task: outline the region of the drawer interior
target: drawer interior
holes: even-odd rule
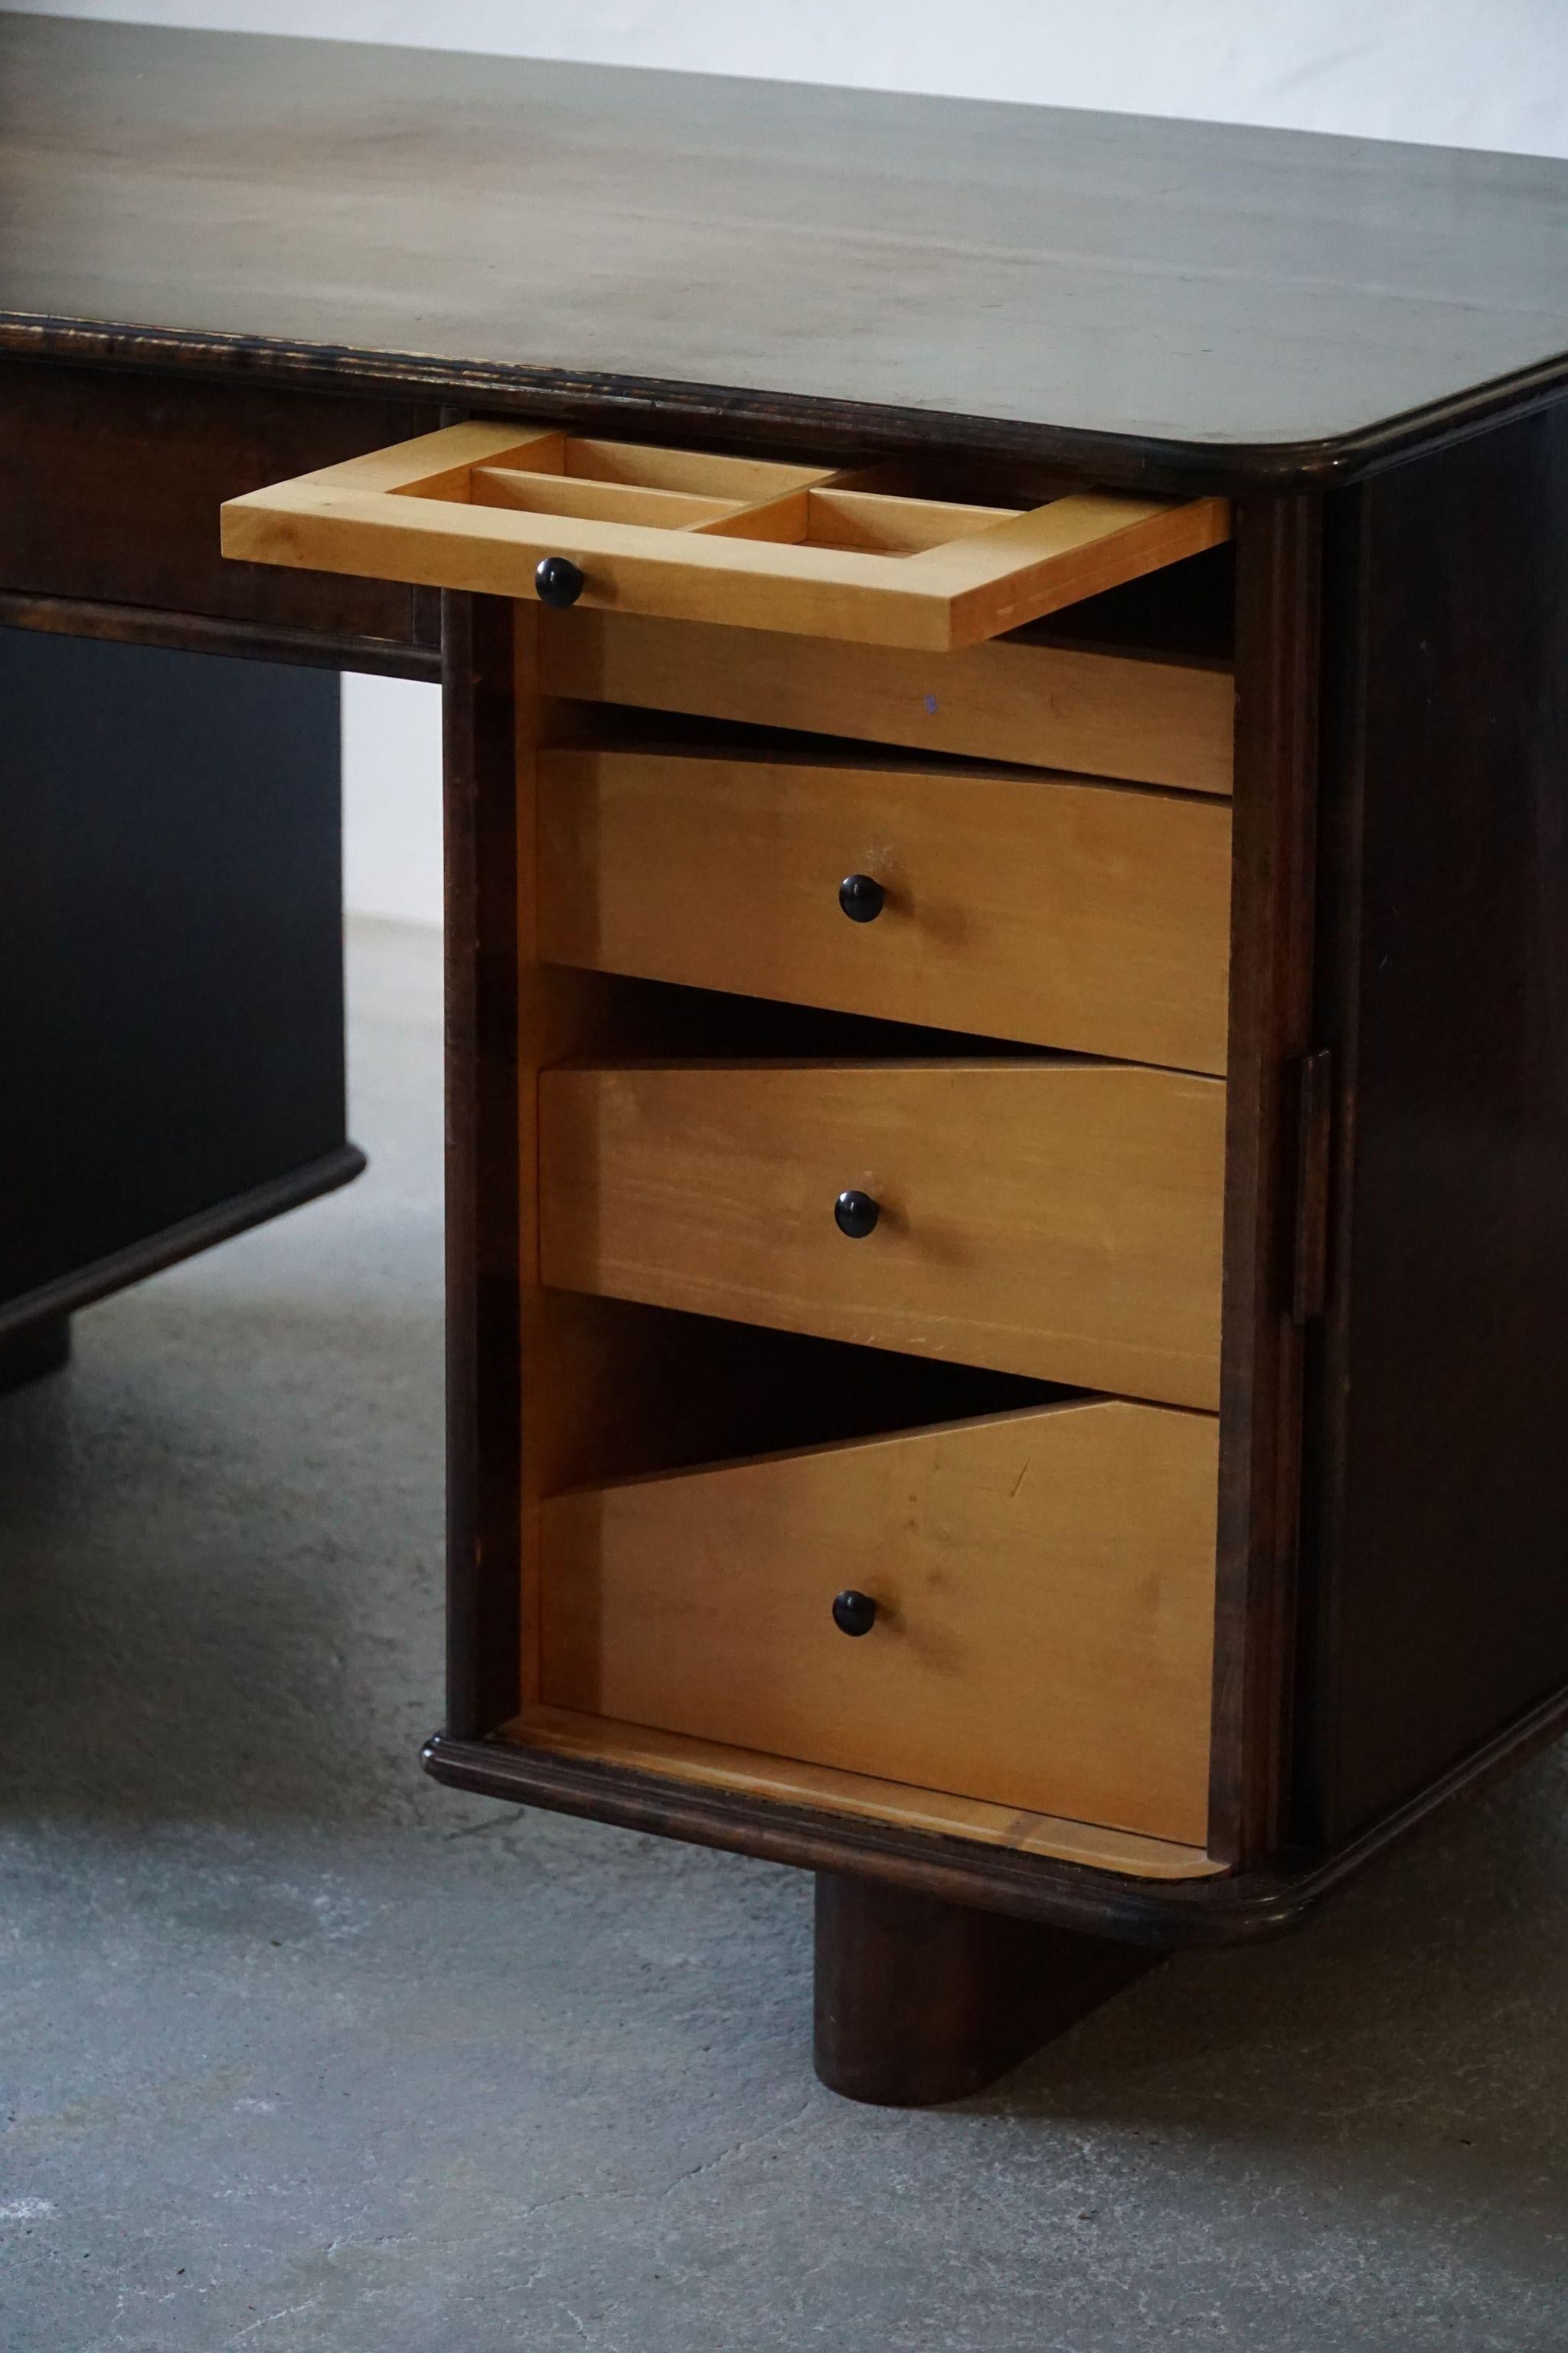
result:
[[[494,463],[472,466],[466,483],[468,503],[539,514],[622,522],[645,528],[691,532],[897,557],[936,547],[1025,512],[1020,508],[948,500],[915,491],[901,493],[841,483],[831,470],[550,433]],[[453,496],[462,485],[451,482],[439,495]]]

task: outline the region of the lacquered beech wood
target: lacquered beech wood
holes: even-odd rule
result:
[[[1211,1412],[1218,1403],[1225,1086],[1216,1080],[1116,1062],[942,1059],[647,1062],[549,1068],[539,1080],[540,1264],[544,1283],[983,1366]],[[877,1218],[853,1217],[851,1247],[833,1205],[847,1190],[877,1203]]]
[[[726,495],[736,461],[718,453],[685,452],[684,475],[703,496],[663,487],[670,452],[599,442],[499,421],[462,424],[230,499],[222,509],[222,545],[230,558],[511,596],[558,608],[584,605],[675,620],[941,652],[964,649],[1224,543],[1231,532],[1226,501],[1153,499],[1084,485],[1024,508],[1021,493],[994,509],[939,499],[847,487],[868,478],[821,469],[768,468],[771,475],[805,480],[740,497]],[[601,459],[590,471],[578,452]],[[616,460],[607,480],[603,451]]]
[[[926,1862],[932,1861],[932,1837],[973,1864],[977,1851],[1080,1865],[1089,1884],[1096,1873],[1141,1883],[1156,1901],[1169,1888],[1226,1875],[1199,1847],[1057,1815],[1046,1815],[866,1775],[563,1709],[530,1705],[493,1742],[461,1750],[467,1766],[508,1778],[510,1787],[532,1787],[542,1769],[550,1786],[608,1787],[624,1798],[637,1786],[647,1800],[643,1824],[681,1821],[700,1825],[679,1833],[749,1852],[747,1841],[770,1822],[787,1842],[808,1822],[821,1833],[825,1817],[836,1818],[823,1845],[766,1842],[780,1858],[813,1865],[826,1854],[866,1853],[865,1838],[884,1841],[883,1862],[911,1832],[927,1840]],[[964,1900],[985,1902],[986,1874],[969,1871],[960,1889]],[[432,1752],[432,1768],[445,1774],[459,1746],[439,1740]],[[1028,1912],[1031,1905],[1016,1882],[1005,1908]]]
[[[542,619],[542,657],[561,696],[799,731],[1218,795],[1231,791],[1236,700],[1228,659],[1152,659],[1096,644],[1091,649],[1030,633],[948,653],[935,671],[929,657],[897,649],[801,639],[759,629],[716,633],[716,627],[581,611]],[[1205,597],[1189,565],[1165,600],[1164,625]],[[1228,607],[1220,622],[1228,643]]]
[[[917,763],[886,752],[857,763],[803,744],[792,757],[613,749],[549,751],[540,762],[541,942],[556,961],[1198,1071],[1223,1074],[1226,1054],[1232,819],[1228,803],[1201,796],[1135,791],[1049,772],[1030,775]],[[877,859],[877,876],[845,869],[860,859]]]
[[[1216,1450],[1213,1418],[1105,1400],[1079,1401],[572,1491],[542,1504],[542,1696],[544,1703],[910,1785],[1201,1846],[1207,1825]],[[847,1627],[834,1596],[862,1588],[873,1616]]]

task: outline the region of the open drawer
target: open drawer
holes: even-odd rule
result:
[[[928,650],[970,646],[1219,543],[1230,535],[1224,500],[1172,501],[1089,490],[1028,504],[969,503],[917,494],[908,467],[844,470],[578,437],[515,421],[462,424],[233,500],[222,509],[222,550],[231,557],[460,590]]]
[[[578,1719],[632,1725],[892,1782],[1200,1846],[1205,1835],[1212,1689],[1217,1440],[1212,1418],[1108,1398],[1077,1398],[1034,1409],[574,1488],[542,1504],[542,1700]]]

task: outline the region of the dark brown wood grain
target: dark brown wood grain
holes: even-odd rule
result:
[[[370,388],[554,413],[597,404],[646,431],[791,433],[820,446],[992,446],[1125,479],[1207,488],[1325,479],[1561,384],[1568,371],[1568,164],[1217,125],[756,81],[11,16],[0,19],[0,344],[70,357]]]
[[[840,1873],[819,1873],[816,1881],[814,2058],[818,2078],[840,2095],[872,2105],[915,2107],[961,2099],[981,2089],[1152,1968],[1163,1957],[1158,1951],[942,1902],[930,1895]]]
[[[512,606],[508,601],[452,595],[443,598],[445,750],[447,1131],[447,1725],[457,1736],[489,1733],[519,1705],[521,1601],[517,832]]]
[[[333,636],[321,629],[162,610],[142,606],[0,590],[0,627],[180,651],[217,654],[296,666],[400,677],[438,685],[440,674],[439,631],[416,614],[415,640],[402,641],[349,634]]]
[[[1317,1323],[1326,1307],[1328,1238],[1331,1194],[1331,1157],[1337,1072],[1333,1053],[1326,1048],[1316,1048],[1299,1062],[1296,1181],[1293,1244],[1291,1315],[1298,1327]]]
[[[10,616],[32,624],[25,600],[44,600],[44,624],[70,617],[61,607],[75,606],[79,633],[87,633],[88,606],[127,617],[91,632],[153,641],[128,616],[138,608],[164,617],[157,642],[178,642],[173,618],[233,625],[221,649],[234,651],[237,628],[288,649],[274,633],[295,633],[336,653],[435,650],[426,611],[407,586],[223,560],[218,548],[218,510],[225,498],[422,431],[435,425],[436,412],[408,400],[348,399],[237,381],[225,384],[0,359],[0,589],[15,599]]]
[[[1300,1828],[1315,1841],[1341,1841],[1563,1687],[1568,1663],[1568,404],[1386,474],[1333,502],[1329,540],[1331,696],[1324,1019],[1342,1066],[1328,1332],[1318,1407],[1322,1427],[1301,1745]]]
[[[1237,723],[1221,1393],[1221,1467],[1210,1851],[1235,1863],[1257,1862],[1279,1842],[1288,1796],[1288,1716],[1300,1496],[1300,1330],[1292,1316],[1301,1071],[1311,1037],[1321,515],[1315,499],[1246,501],[1237,511]]]

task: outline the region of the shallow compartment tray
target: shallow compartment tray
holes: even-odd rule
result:
[[[583,606],[933,650],[971,645],[1217,544],[1230,533],[1226,501],[1167,501],[1086,489],[1018,510],[878,491],[875,470],[852,476],[816,467],[585,438],[518,421],[461,425],[231,501],[223,510],[223,552],[234,557],[531,599],[542,559],[561,556],[580,574]]]

